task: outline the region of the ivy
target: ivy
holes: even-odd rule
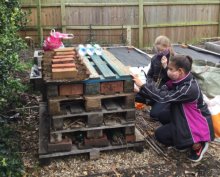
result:
[[[18,153],[20,149],[19,146],[19,139],[18,134],[15,134],[11,128],[6,124],[1,124],[0,127],[0,176],[3,177],[10,177],[8,176],[18,177],[22,176],[24,173],[24,168],[23,163],[21,159],[20,154]]]
[[[9,106],[13,103],[14,104],[16,100],[18,93],[22,92],[26,89],[20,82],[15,73],[22,67],[20,67],[20,62],[18,52],[25,48],[25,44],[18,34],[18,30],[22,29],[27,22],[26,18],[27,14],[21,10],[20,4],[19,4],[18,0],[0,0],[0,52],[0,107],[0,111]]]

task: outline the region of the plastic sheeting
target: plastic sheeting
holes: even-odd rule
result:
[[[216,55],[209,52],[201,49],[197,47],[190,46],[190,48],[184,48],[179,45],[173,45],[173,48],[175,52],[179,54],[188,55],[192,57],[194,61],[195,60],[201,60],[208,61],[214,63],[219,63],[220,61],[220,55]]]
[[[110,52],[119,60],[126,66],[137,67],[142,67],[146,66],[150,63],[151,59],[147,54],[141,51],[134,48],[124,47],[115,47],[113,48],[108,48],[106,49]]]
[[[215,63],[203,61],[204,60],[195,60],[193,64],[192,71],[194,75],[198,81],[201,88],[204,94],[209,97],[215,97],[216,95],[220,95],[220,65],[216,65]]]

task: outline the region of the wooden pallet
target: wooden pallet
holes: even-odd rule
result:
[[[72,145],[72,147],[70,151],[66,152],[58,152],[43,154],[39,154],[39,159],[44,159],[58,157],[71,155],[82,154],[89,154],[90,159],[98,159],[99,157],[100,152],[112,150],[120,149],[137,148],[142,151],[143,151],[144,143],[144,138],[142,134],[136,129],[135,136],[136,141],[132,143],[128,143],[119,145],[113,145],[109,144],[108,146],[102,147],[97,147],[86,149],[79,149],[78,146],[74,145]]]
[[[130,72],[128,68],[119,61],[116,57],[106,50],[104,50],[102,56],[95,55],[91,56],[87,56],[81,57],[80,62],[84,65],[85,65],[88,70],[89,75],[88,79],[83,80],[83,83],[93,83],[110,81],[125,80],[131,80]],[[48,79],[47,78],[46,83],[72,83],[80,80],[52,80]]]
[[[126,113],[122,116],[121,115],[120,121],[117,116],[117,114],[114,118],[114,113],[107,113],[109,114],[102,116],[104,115],[99,113],[95,114],[91,114],[83,116],[82,115],[73,117],[70,118],[72,119],[63,119],[65,118],[57,119],[52,119],[52,125],[51,132],[49,132],[53,134],[60,133],[66,133],[80,131],[97,130],[101,130],[113,128],[120,128],[124,127],[135,126],[135,117],[133,117],[133,120],[126,120],[126,114],[128,112],[124,112]],[[131,111],[133,113],[134,111],[135,110]]]
[[[119,80],[115,81],[111,80],[113,81],[98,82],[90,83],[81,82],[71,83],[61,83],[51,84],[47,84],[45,90],[47,94],[47,98],[59,96],[65,96],[84,95],[98,95],[102,94],[106,95],[118,93],[129,93],[133,92],[134,87],[134,83],[133,80]]]
[[[70,97],[62,96],[51,98],[48,100],[49,114],[52,116],[58,115],[64,117],[71,113],[80,112],[87,111],[85,112],[96,111],[94,112],[101,111],[105,106],[105,109],[109,111],[112,110],[119,111],[119,109],[130,109],[134,108],[134,101],[135,97],[134,93],[124,93],[120,94],[107,95],[87,96],[76,96]],[[75,110],[75,112],[71,111],[71,110]],[[68,110],[69,107],[70,110]]]

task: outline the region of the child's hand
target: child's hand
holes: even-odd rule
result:
[[[168,60],[166,56],[163,56],[161,60],[161,63],[164,69],[167,67],[167,62]]]
[[[136,93],[138,93],[140,90],[135,84],[134,91]]]
[[[137,75],[131,74],[131,75],[133,78],[133,80],[138,87],[141,87],[143,84],[141,80],[139,79]]]

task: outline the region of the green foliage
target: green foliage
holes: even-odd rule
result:
[[[19,177],[23,175],[24,174],[24,170],[23,162],[22,162],[20,154],[18,153],[19,151],[19,140],[18,135],[11,130],[7,125],[8,124],[3,124],[5,125],[0,125],[0,176],[3,177],[13,176],[14,177]]]
[[[22,11],[19,4],[18,0],[0,0],[0,52],[0,107],[0,111],[14,102],[18,93],[24,91],[24,88],[16,76],[16,72],[20,71],[20,63],[19,59],[18,52],[26,46],[23,41],[18,35],[18,30],[22,28],[27,22],[26,17],[27,14]]]

